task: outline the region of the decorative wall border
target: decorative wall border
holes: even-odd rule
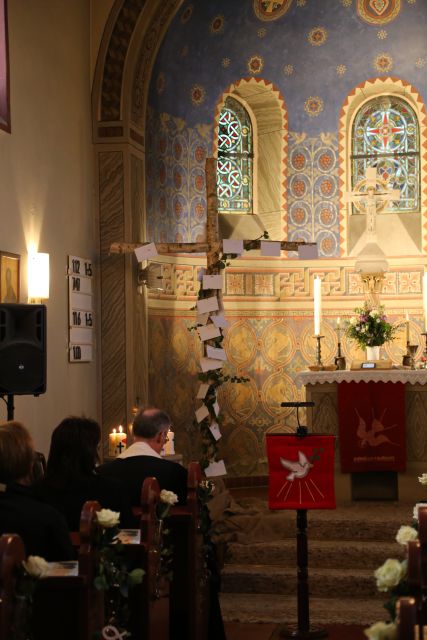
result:
[[[424,231],[423,240],[423,252],[427,253],[427,222],[424,217],[427,209],[427,173],[424,166],[427,161],[427,114],[425,104],[419,92],[409,83],[397,77],[388,76],[369,79],[356,86],[347,96],[343,103],[339,118],[338,146],[339,164],[340,213],[340,256],[347,256],[347,232],[348,228],[347,215],[347,205],[344,201],[344,194],[350,187],[350,179],[349,150],[352,122],[356,112],[364,102],[377,96],[388,94],[393,94],[407,100],[415,110],[419,121],[420,129],[420,151],[421,191],[421,206],[422,226]]]
[[[218,148],[218,129],[221,110],[228,95],[235,96],[246,103],[256,118],[256,125],[259,134],[261,126],[260,121],[261,117],[258,114],[259,95],[262,93],[270,104],[268,105],[273,111],[278,110],[280,113],[281,125],[283,133],[281,150],[280,151],[280,173],[281,177],[280,206],[282,212],[281,219],[281,230],[283,234],[283,238],[287,238],[288,225],[287,214],[287,171],[288,149],[288,114],[285,101],[278,87],[273,83],[261,78],[245,77],[229,85],[222,93],[217,103],[215,112],[214,123],[213,148],[213,156],[217,158]],[[270,99],[267,98],[268,94]]]

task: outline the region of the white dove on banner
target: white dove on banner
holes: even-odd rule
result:
[[[285,479],[292,481],[296,478],[301,479],[307,476],[310,469],[314,466],[308,460],[306,456],[302,451],[298,451],[298,461],[293,462],[280,457],[280,462],[283,467],[291,472]]]

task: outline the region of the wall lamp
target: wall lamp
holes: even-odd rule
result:
[[[28,253],[28,297],[30,302],[36,303],[49,298],[49,254],[45,253],[34,253]]]

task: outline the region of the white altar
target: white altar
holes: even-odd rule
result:
[[[387,370],[338,371],[324,371],[318,372],[304,371],[297,375],[295,382],[299,388],[305,386],[306,400],[315,402],[315,408],[307,410],[307,422],[310,432],[322,433],[338,435],[338,384],[345,382],[388,382],[405,384],[405,406],[407,457],[407,471],[398,474],[398,494],[400,500],[408,501],[425,500],[427,496],[418,481],[418,476],[427,471],[427,370],[396,369]],[[350,499],[352,491],[350,474],[341,474],[338,459],[336,465],[337,487],[342,499]]]

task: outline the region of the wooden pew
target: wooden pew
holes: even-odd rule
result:
[[[171,626],[171,639],[179,640],[180,634],[188,640],[203,640],[207,639],[210,600],[209,595],[210,584],[208,571],[206,566],[203,545],[203,537],[200,527],[200,507],[198,497],[198,487],[202,477],[200,466],[198,462],[191,462],[188,468],[188,482],[187,505],[174,507],[168,520],[168,525],[171,530],[171,536],[174,547],[173,564],[173,578],[171,584],[170,608]]]
[[[160,492],[157,480],[151,477],[144,480],[141,493],[140,543],[136,545],[132,544],[124,545],[128,557],[134,566],[144,569],[145,573],[142,583],[131,590],[130,594],[131,620],[131,628],[134,639],[153,640],[167,639],[169,635],[169,583],[160,577],[160,557],[159,536],[156,510]]]
[[[16,618],[15,586],[17,569],[22,563],[25,558],[25,549],[21,538],[15,534],[5,534],[0,537],[0,640],[9,640],[12,636],[13,628]]]
[[[43,578],[38,583],[34,597],[33,634],[34,640],[77,640],[92,640],[94,633],[102,629],[104,620],[104,606],[103,593],[96,590],[93,584],[97,560],[93,542],[93,536],[95,528],[95,514],[100,508],[99,502],[86,502],[82,510],[81,529],[80,533],[81,541],[78,556],[78,575],[69,575]]]

